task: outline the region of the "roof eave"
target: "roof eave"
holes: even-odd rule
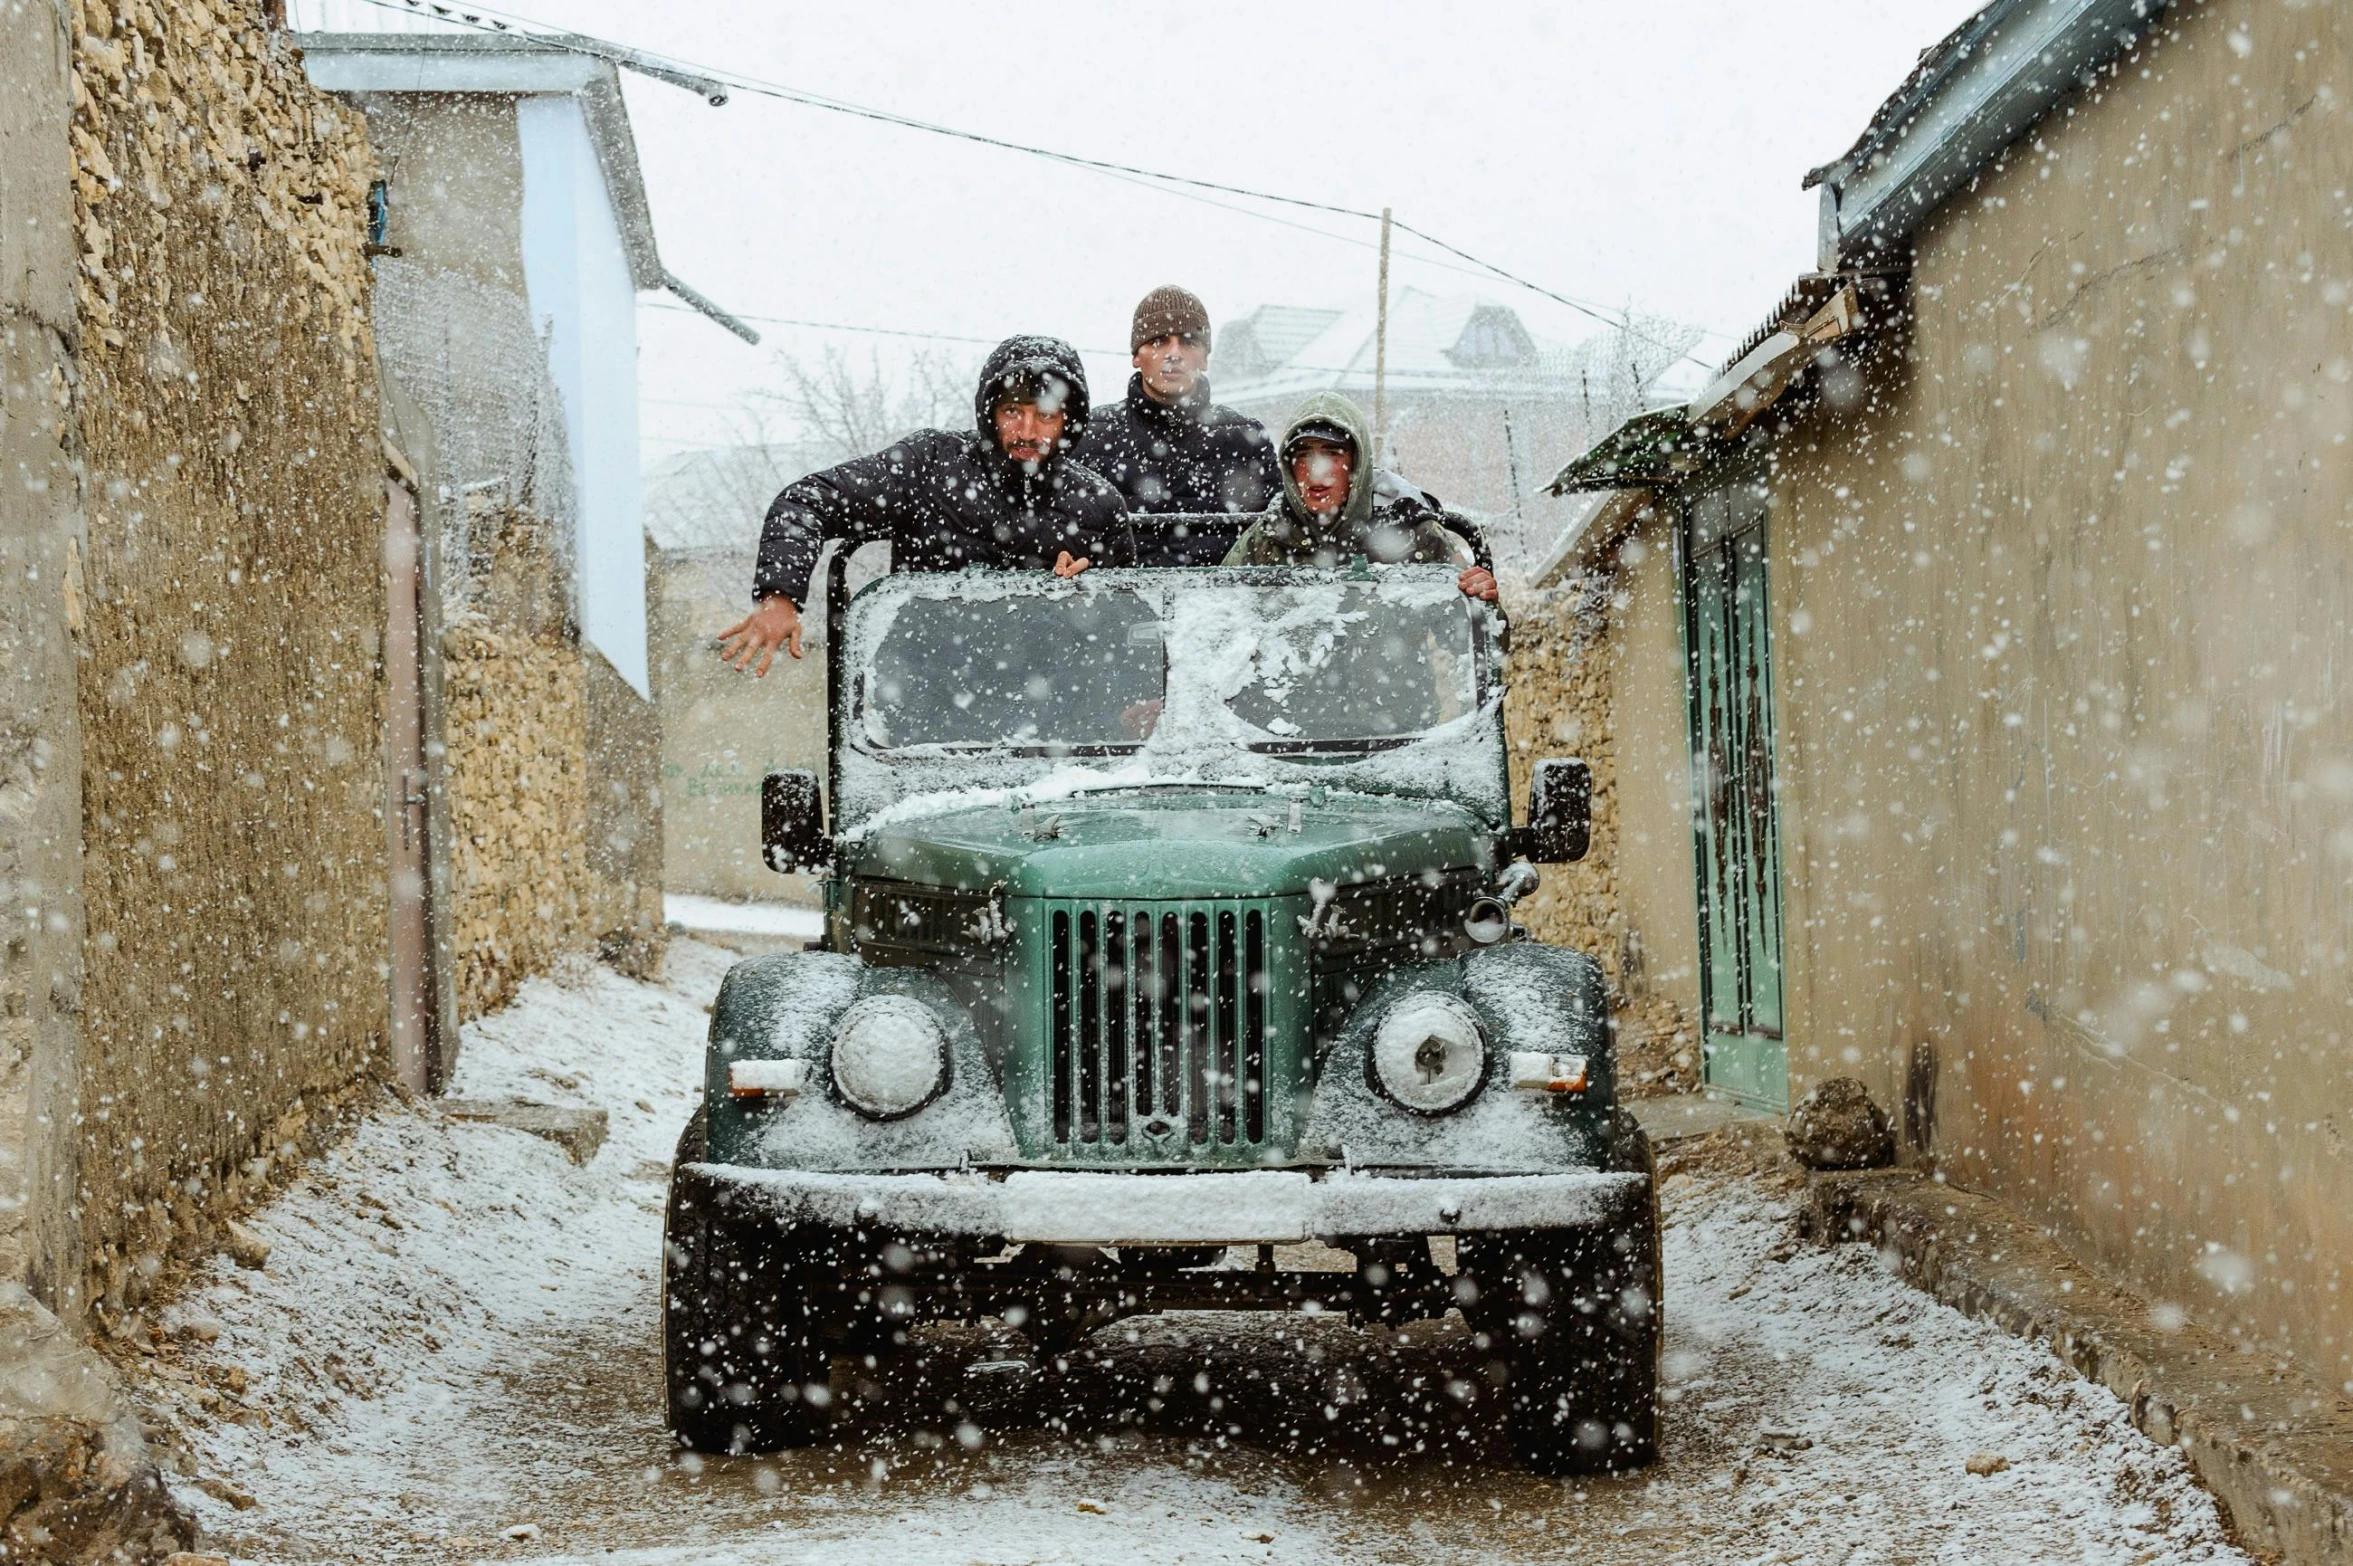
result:
[[[311,33],[297,36],[308,76],[320,89],[337,93],[489,94],[519,96],[570,96],[577,98],[612,206],[635,290],[658,291],[667,286],[617,68],[612,61],[580,50],[480,35]]]
[[[1822,186],[1821,269],[1828,271],[1898,262],[1907,243],[1937,208],[2072,93],[2134,47],[2171,0],[1994,0],[1946,41],[1896,96],[1883,106],[1863,138],[1839,160],[1809,173],[1806,184]]]
[[[1530,587],[1546,588],[1573,571],[1590,570],[1606,552],[1637,525],[1658,515],[1656,492],[1642,487],[1608,491],[1585,517],[1571,527],[1527,577]]]

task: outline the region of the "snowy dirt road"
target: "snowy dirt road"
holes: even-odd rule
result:
[[[517,1006],[468,1030],[459,1091],[605,1107],[613,1137],[586,1168],[526,1134],[391,1105],[252,1220],[273,1247],[261,1272],[217,1260],[190,1280],[128,1365],[137,1397],[217,1549],[254,1561],[583,1562],[711,1566],[1236,1561],[2170,1562],[2242,1560],[2180,1458],[2134,1432],[2120,1405],[2049,1358],[1896,1283],[1867,1248],[1816,1250],[1792,1239],[1788,1195],[1749,1175],[1682,1173],[1665,1184],[1669,1411],[1663,1461],[1630,1480],[1561,1483],[1512,1469],[1476,1352],[1458,1321],[1363,1333],[1328,1318],[1193,1315],[1127,1321],[1097,1335],[1064,1377],[988,1368],[1004,1351],[977,1331],[944,1332],[915,1354],[852,1378],[838,1447],[759,1458],[701,1460],[676,1452],[663,1433],[654,1291],[666,1158],[692,1100],[706,1015],[726,954],[680,942],[659,987],[591,968],[527,987]]]

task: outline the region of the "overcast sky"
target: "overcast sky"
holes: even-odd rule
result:
[[[1816,205],[1801,176],[1844,150],[1924,49],[1976,8],[1973,0],[1562,0],[1474,5],[1218,3],[1003,7],[969,3],[645,5],[641,0],[505,0],[512,13],[864,105],[1073,153],[1369,209],[1392,205],[1400,218],[1558,292],[1614,310],[1628,304],[1710,329],[1698,356],[1718,360],[1813,260]],[[1376,288],[1375,225],[1238,201],[1216,206],[1050,162],[742,93],[723,108],[643,77],[623,77],[665,263],[684,280],[743,314],[993,339],[1019,329],[1054,332],[1089,350],[1091,376],[1123,382],[1127,318],[1137,297],[1163,280],[1192,287],[1221,321],[1265,302],[1334,306],[1370,301]],[[640,313],[646,454],[734,439],[728,411],[775,378],[774,349],[814,356],[828,342],[891,355],[898,340],[761,323],[760,349],[647,295]],[[1579,341],[1594,323],[1538,295],[1436,265],[1422,244],[1399,241],[1391,286],[1480,293],[1513,305],[1539,336]],[[370,26],[383,14],[355,0],[312,5]]]

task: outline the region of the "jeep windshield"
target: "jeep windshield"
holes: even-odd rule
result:
[[[1164,689],[1165,651],[1156,605],[1134,590],[1081,591],[1046,596],[1011,596],[979,601],[952,596],[930,599],[896,616],[862,672],[860,712],[864,740],[881,751],[915,747],[998,748],[1102,755],[1136,750],[1157,723]]]
[[[1299,568],[1095,569],[1070,582],[1032,573],[897,574],[878,579],[846,606],[836,651],[833,761],[839,830],[884,808],[984,789],[1097,786],[1067,770],[1080,767],[1115,785],[1174,780],[1347,789],[1452,800],[1498,824],[1507,818],[1495,613],[1460,593],[1449,567],[1402,566],[1338,572]]]
[[[874,645],[859,680],[859,736],[870,749],[999,749],[1046,755],[1116,755],[1141,751],[1166,715],[1172,644],[1181,665],[1174,678],[1203,680],[1241,730],[1231,735],[1257,753],[1349,753],[1397,747],[1472,710],[1477,698],[1471,606],[1442,598],[1387,601],[1370,581],[1258,587],[1173,582],[1152,589],[1081,583],[1058,592],[979,598],[928,595],[896,616]]]

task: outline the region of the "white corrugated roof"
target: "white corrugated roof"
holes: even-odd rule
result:
[[[1478,395],[1517,394],[1536,384],[1556,386],[1567,349],[1529,333],[1511,307],[1477,295],[1433,295],[1409,287],[1391,299],[1386,368],[1388,387],[1400,395],[1438,391]],[[1254,376],[1217,382],[1218,400],[1238,405],[1294,401],[1316,390],[1334,390],[1368,401],[1375,380],[1378,310],[1370,304],[1338,312],[1267,305],[1244,319],[1258,348],[1271,359],[1278,345],[1291,339],[1299,345],[1274,367]],[[1324,319],[1312,336],[1298,336],[1317,316]],[[1268,319],[1274,330],[1260,330],[1260,320]]]

